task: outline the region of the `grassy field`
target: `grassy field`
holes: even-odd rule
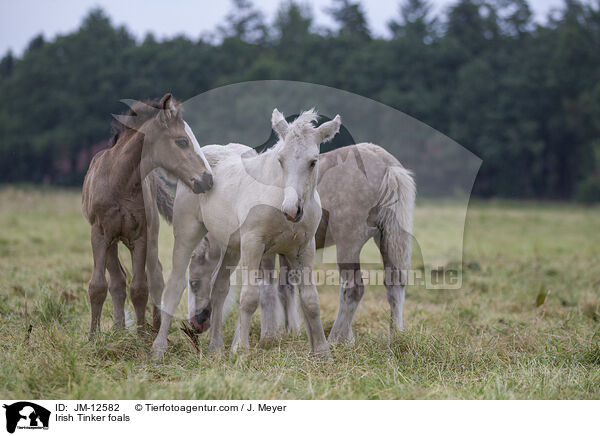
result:
[[[80,212],[79,192],[5,188],[0,190],[0,398],[79,399],[141,398],[214,399],[439,399],[452,398],[475,399],[599,399],[600,393],[600,209],[561,204],[477,202],[470,205],[465,232],[464,276],[462,291],[429,291],[417,286],[408,289],[405,310],[405,333],[388,343],[388,307],[384,289],[368,289],[355,319],[356,345],[334,347],[332,361],[310,358],[306,338],[284,338],[279,344],[267,349],[258,347],[259,317],[253,319],[250,355],[207,355],[208,337],[202,337],[199,354],[176,325],[170,336],[171,343],[165,362],[157,363],[150,359],[151,339],[140,340],[133,332],[111,332],[111,304],[108,296],[103,316],[103,333],[96,341],[88,342],[89,312],[86,288],[92,265],[88,226]],[[438,229],[435,235],[442,235],[447,215],[453,213],[453,205],[428,205],[417,210],[416,225]],[[320,290],[323,323],[327,334],[333,323],[337,306],[337,288],[324,286]],[[161,255],[167,273],[170,268],[171,230],[162,226]],[[230,318],[225,325],[225,341],[231,343],[234,321]],[[413,262],[420,263],[418,249]]]

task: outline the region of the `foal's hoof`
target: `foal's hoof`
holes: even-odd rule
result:
[[[245,354],[245,355],[249,354],[249,345],[245,345],[238,343],[233,343],[231,349],[231,354],[234,355],[241,354]]]
[[[355,340],[354,336],[352,332],[345,332],[331,331],[331,332],[328,338],[329,343],[334,344],[354,344]]]
[[[271,348],[275,346],[279,343],[279,339],[277,335],[264,335],[266,336],[260,338],[259,345],[262,348]]]
[[[328,360],[332,358],[332,355],[330,350],[328,344],[326,344],[322,346],[317,348],[313,351],[314,356],[320,359]]]
[[[125,323],[123,323],[115,322],[114,324],[113,322],[112,330],[116,332],[117,332],[125,330]]]
[[[286,334],[291,337],[294,338],[298,338],[300,335],[301,334],[301,330],[298,328],[290,328],[286,329]]]
[[[404,335],[404,331],[402,327],[390,326],[389,342],[392,342],[403,337]]]
[[[152,359],[155,361],[161,361],[164,359],[165,351],[163,350],[152,349]]]
[[[210,344],[208,348],[208,352],[211,354],[216,355],[221,355],[225,354],[225,348],[224,344],[215,345],[211,344]]]
[[[324,344],[320,345],[313,350],[312,354],[316,357],[320,359],[331,359],[331,350],[329,349],[329,345],[326,341]]]
[[[164,360],[164,356],[167,348],[167,343],[165,342],[160,341],[156,340],[153,345],[152,348],[152,356],[153,360],[158,361]]]

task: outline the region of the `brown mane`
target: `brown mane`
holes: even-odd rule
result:
[[[120,115],[127,117],[132,117],[128,119],[135,119],[136,126],[140,126],[157,114],[157,112],[161,110],[161,99],[150,99],[143,101],[139,101],[133,104],[126,112]],[[111,125],[113,134],[108,143],[109,148],[114,146],[118,141],[122,139],[126,140],[136,133],[137,129],[122,123],[117,119],[114,119]]]

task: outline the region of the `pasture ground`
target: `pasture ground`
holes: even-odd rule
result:
[[[7,187],[0,189],[0,398],[79,399],[143,398],[154,399],[446,399],[599,399],[600,391],[600,209],[566,204],[471,202],[466,225],[463,290],[457,291],[428,291],[416,286],[408,290],[405,308],[405,332],[388,344],[388,305],[383,288],[368,289],[355,319],[356,344],[334,347],[332,361],[315,360],[309,356],[306,337],[285,337],[280,343],[265,349],[258,346],[260,319],[255,315],[251,335],[252,352],[237,357],[207,354],[208,336],[201,337],[199,354],[176,325],[172,330],[166,361],[157,364],[150,359],[151,339],[140,339],[131,331],[111,332],[112,310],[109,295],[103,314],[103,335],[88,342],[89,307],[86,290],[92,267],[89,228],[80,211],[80,193],[75,191]],[[417,210],[416,223],[436,228],[435,237],[442,238],[446,216],[453,213],[453,205],[428,205]],[[337,287],[320,288],[322,318],[327,334],[331,327],[337,310]],[[161,228],[161,255],[168,274],[172,232],[165,224]],[[225,341],[231,343],[234,321],[229,318],[225,326]],[[129,258],[123,257],[129,271]]]

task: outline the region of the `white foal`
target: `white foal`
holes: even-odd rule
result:
[[[318,127],[313,127],[318,115],[313,110],[302,113],[293,123],[288,124],[282,114],[276,108],[272,115],[272,125],[280,140],[272,149],[260,154],[242,144],[216,145],[207,146],[202,149],[211,166],[214,178],[214,187],[207,194],[195,195],[182,184],[178,185],[173,212],[173,228],[175,239],[173,254],[173,267],[163,295],[161,328],[153,345],[154,358],[162,358],[167,347],[167,335],[174,311],[180,301],[186,282],[185,274],[193,251],[208,230],[221,247],[219,266],[213,274],[210,299],[197,300],[195,310],[210,313],[211,333],[210,351],[224,350],[222,334],[222,308],[229,289],[229,276],[238,263],[244,272],[238,322],[231,352],[249,348],[249,331],[251,318],[259,303],[258,275],[263,254],[281,254],[299,277],[298,289],[309,342],[313,353],[329,355],[329,347],[321,324],[318,294],[312,278],[313,261],[315,249],[314,237],[321,217],[321,202],[316,190],[317,180],[319,145],[333,138],[340,128],[341,122],[339,115]]]

